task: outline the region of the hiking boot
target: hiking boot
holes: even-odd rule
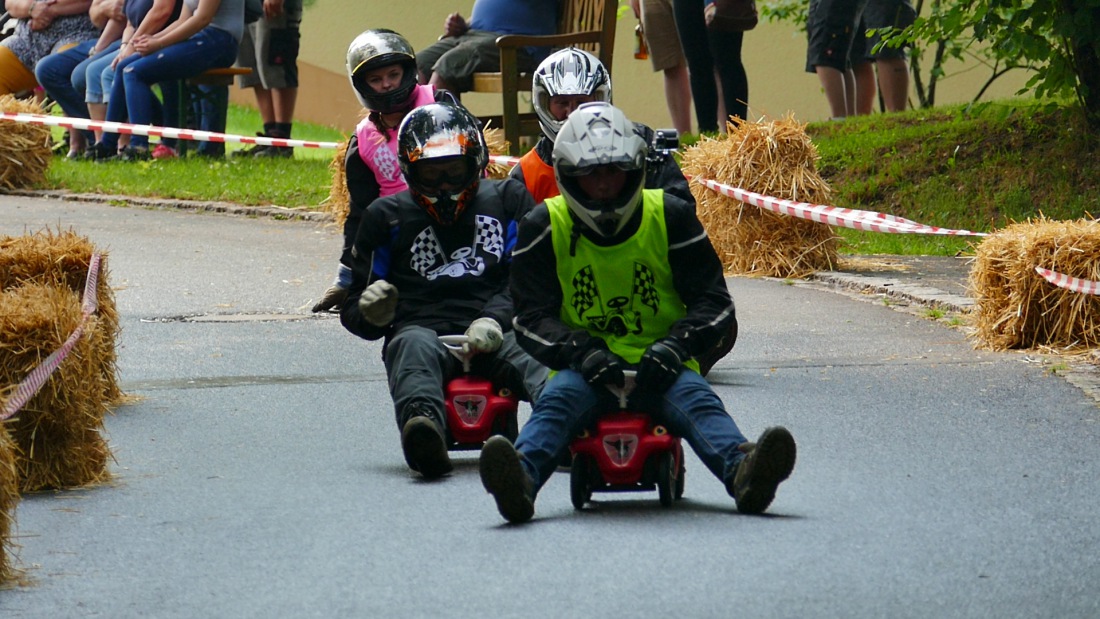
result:
[[[532,483],[522,466],[519,454],[508,439],[499,435],[489,437],[482,449],[479,458],[479,473],[484,487],[495,499],[499,513],[511,523],[522,523],[531,519],[534,512],[534,503],[532,495]]]
[[[796,444],[788,429],[778,426],[766,429],[755,443],[745,443],[738,448],[747,454],[736,470],[732,480],[727,483],[727,491],[735,500],[739,512],[746,514],[761,514],[766,510],[774,498],[778,485],[789,477],[794,467],[796,456]]]
[[[234,151],[231,156],[234,157],[247,157],[260,156],[261,153],[271,147],[266,145],[254,144],[241,150]],[[257,132],[256,137],[273,137],[263,132]]]
[[[410,468],[421,473],[425,478],[432,479],[440,477],[452,471],[453,467],[449,457],[443,433],[436,422],[426,416],[413,416],[406,422],[402,430],[402,447],[406,461]]]
[[[267,146],[264,150],[255,152],[252,157],[290,158],[293,158],[293,147]]]

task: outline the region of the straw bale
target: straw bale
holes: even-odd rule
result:
[[[12,540],[15,522],[15,510],[20,499],[19,488],[19,478],[16,466],[17,448],[5,429],[0,426],[0,584],[6,583],[12,580],[17,572],[14,566],[15,544]]]
[[[37,233],[18,237],[0,236],[0,291],[28,283],[63,286],[79,295],[83,294],[92,254],[101,254],[100,270],[96,291],[98,307],[97,320],[88,334],[95,361],[103,378],[103,396],[108,403],[117,403],[123,396],[118,384],[116,344],[120,330],[118,314],[113,292],[110,287],[106,252],[97,250],[88,238],[71,231],[57,232],[47,229]]]
[[[1049,283],[1033,270],[1042,267],[1076,278],[1100,281],[1100,223],[1094,220],[1056,221],[1041,217],[1022,223],[1016,223],[990,234],[977,246],[967,285],[976,304],[974,337],[984,346],[994,350],[1039,348],[1070,349],[1097,346],[1100,342],[1100,297],[1064,289]]]
[[[718,194],[698,184],[694,179],[708,179],[777,198],[828,205],[831,198],[830,186],[816,172],[817,150],[805,131],[805,125],[788,116],[774,121],[746,122],[736,118],[727,125],[727,134],[717,138],[705,137],[684,151],[681,166],[684,172],[693,179],[691,188],[698,204],[698,214],[728,274],[799,278],[806,277],[819,270],[832,270],[837,263],[838,238],[829,226],[764,210]]]
[[[339,143],[329,168],[332,174],[332,181],[328,198],[323,203],[323,210],[331,216],[334,223],[338,228],[342,229],[349,213],[350,207],[350,195],[347,187],[345,162],[348,145],[348,140]]]
[[[82,337],[38,392],[6,424],[18,449],[17,465],[21,491],[27,492],[50,488],[63,488],[86,485],[106,480],[109,476],[106,466],[109,453],[105,441],[99,435],[108,406],[104,376],[95,360],[94,339]],[[84,319],[79,295],[66,287],[31,283],[0,292],[0,386],[5,386],[0,394],[0,401],[5,402],[13,396],[15,387],[50,355],[59,349]],[[97,316],[89,319],[90,332],[94,332]]]
[[[503,133],[501,129],[497,128],[486,127],[483,132],[490,155],[508,155],[509,142],[503,138]],[[508,174],[511,169],[511,165],[494,162],[491,161],[487,168],[488,177],[494,179],[502,179],[507,178]]]
[[[49,126],[9,121],[3,121],[3,129],[0,133],[0,188],[9,190],[31,188],[45,181],[47,169],[52,157],[52,136]],[[38,104],[18,99],[11,95],[1,95],[0,100],[0,111],[7,113],[29,113],[40,114],[44,111]]]

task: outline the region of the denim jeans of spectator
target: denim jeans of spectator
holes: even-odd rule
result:
[[[673,434],[684,439],[712,474],[724,483],[730,478],[745,455],[736,448],[746,440],[720,399],[703,377],[691,370],[684,370],[666,393],[660,396],[637,389],[628,399],[628,409],[650,413]],[[561,370],[549,379],[534,405],[530,418],[522,427],[514,447],[522,454],[521,461],[537,492],[557,467],[559,455],[575,437],[595,422],[599,415],[619,409],[617,399],[606,388],[589,385],[579,373],[572,370]]]
[[[167,47],[148,56],[131,56],[119,64],[108,110],[114,107],[120,76],[122,83],[126,107],[131,124],[151,124],[156,117],[159,103],[152,89],[154,84],[160,84],[164,100],[165,115],[174,120],[178,113],[178,80],[193,76],[212,68],[232,66],[238,53],[238,43],[229,32],[213,26],[209,26],[184,41]],[[148,148],[148,136],[133,135],[131,139],[131,146],[135,148]]]
[[[40,86],[46,91],[47,95],[59,105],[67,117],[89,119],[88,110],[82,93],[74,89],[72,77],[79,64],[89,59],[89,53],[95,44],[96,40],[89,40],[80,43],[68,50],[47,55],[35,66],[35,76]],[[94,134],[90,131],[82,131],[90,145],[94,140]]]
[[[84,61],[74,69],[72,76],[72,87],[79,93],[83,93],[85,103],[105,103],[102,75],[117,55],[120,47],[120,41],[115,41],[102,51]]]

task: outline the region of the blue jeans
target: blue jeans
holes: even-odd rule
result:
[[[152,90],[153,84],[160,84],[165,101],[166,115],[173,120],[178,114],[178,80],[201,73],[212,68],[232,66],[238,53],[238,43],[229,32],[213,26],[208,26],[185,41],[171,45],[148,56],[131,56],[119,64],[109,108],[114,105],[120,76],[125,94],[125,102],[131,124],[152,124],[160,104]],[[137,148],[148,148],[148,137],[135,135],[131,139],[131,146]]]
[[[88,40],[80,43],[65,51],[51,54],[41,59],[35,67],[36,79],[50,97],[56,101],[66,115],[71,118],[90,118],[82,92],[78,92],[73,86],[73,77],[78,66],[89,59],[89,52],[95,46],[96,40]],[[94,140],[94,134],[90,131],[82,131],[89,144]]]
[[[85,103],[104,103],[104,97],[103,74],[117,55],[120,47],[120,41],[115,41],[102,51],[82,62],[74,71],[72,77],[72,84],[76,91],[84,94]]]
[[[673,434],[684,439],[712,474],[725,483],[730,478],[745,455],[736,448],[747,441],[712,388],[698,373],[685,369],[666,393],[660,396],[637,389],[628,400],[628,409],[651,413]],[[572,370],[562,370],[549,379],[534,405],[530,418],[522,427],[515,446],[536,493],[556,469],[559,455],[584,429],[591,427],[602,413],[617,410],[619,401],[604,387],[594,387],[585,381],[580,373]]]

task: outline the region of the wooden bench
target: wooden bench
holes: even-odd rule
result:
[[[182,129],[191,126],[190,119],[196,116],[193,114],[194,106],[208,100],[212,102],[217,110],[224,115],[228,105],[228,91],[220,88],[211,92],[203,91],[201,86],[212,86],[227,87],[232,86],[235,77],[252,74],[252,68],[226,67],[207,70],[200,74],[181,80],[179,84],[179,123]],[[177,145],[177,152],[180,157],[184,156],[189,146],[189,140],[178,140]],[[225,129],[224,117],[221,122],[215,125],[215,131],[224,133]]]
[[[472,93],[502,93],[502,114],[498,116],[481,116],[483,122],[503,129],[511,155],[519,155],[519,139],[521,135],[534,136],[541,134],[537,117],[533,112],[520,114],[518,97],[522,93],[530,93],[532,82],[531,73],[522,73],[518,70],[517,53],[521,47],[550,47],[556,49],[576,47],[589,51],[599,58],[610,75],[612,68],[618,2],[610,0],[563,0],[556,34],[539,36],[517,35],[503,35],[496,40],[500,53],[500,72],[474,72]]]

